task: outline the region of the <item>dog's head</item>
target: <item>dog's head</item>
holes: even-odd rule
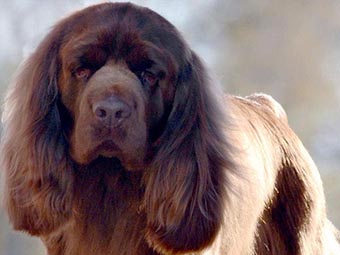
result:
[[[127,169],[133,169],[142,167],[152,147],[163,132],[174,102],[176,86],[180,78],[180,72],[189,61],[190,53],[175,28],[160,16],[147,9],[128,4],[108,4],[86,9],[64,20],[57,25],[56,29],[60,34],[54,42],[55,55],[49,55],[55,61],[54,80],[60,96],[61,107],[68,121],[66,126],[72,158],[80,164],[87,164],[101,156],[118,158]]]

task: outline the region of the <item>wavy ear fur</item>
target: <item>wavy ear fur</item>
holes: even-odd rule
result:
[[[5,183],[4,202],[15,229],[24,230],[34,235],[46,234],[52,231],[65,221],[69,214],[71,199],[69,190],[72,182],[70,162],[66,155],[67,143],[63,134],[58,105],[58,90],[57,85],[58,65],[58,39],[62,37],[54,31],[41,44],[23,66],[6,99],[3,117],[4,128],[1,152],[1,162],[4,173]]]
[[[150,172],[146,179],[146,187],[145,202],[148,226],[146,236],[150,245],[163,254],[180,254],[200,250],[211,244],[219,230],[223,220],[223,209],[226,198],[225,187],[228,180],[226,173],[227,169],[236,169],[232,157],[232,147],[226,137],[225,128],[228,128],[228,123],[224,117],[225,113],[220,109],[220,103],[210,91],[208,77],[198,57],[192,52],[192,59],[182,71],[177,85],[173,108],[155,158],[151,165]]]

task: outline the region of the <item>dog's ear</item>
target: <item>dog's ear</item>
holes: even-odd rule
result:
[[[226,169],[235,167],[231,155],[232,147],[224,135],[224,118],[218,100],[211,92],[208,78],[204,68],[197,56],[192,52],[192,57],[185,67],[181,70],[176,88],[176,92],[172,112],[171,112],[156,155],[146,180],[146,188],[145,201],[147,217],[147,239],[150,245],[157,250],[166,254],[189,252],[200,250],[209,245],[214,239],[222,223],[223,217],[223,208],[226,197],[225,190],[226,178],[225,173]]]
[[[5,103],[3,118],[4,129],[3,134],[1,155],[5,181],[5,205],[15,229],[25,230],[32,234],[40,234],[52,231],[58,225],[62,223],[67,216],[71,198],[69,190],[72,182],[70,172],[71,164],[67,155],[67,143],[64,137],[60,113],[58,105],[58,86],[57,86],[59,67],[58,55],[60,35],[60,30],[57,26],[45,39],[23,65],[11,87]]]

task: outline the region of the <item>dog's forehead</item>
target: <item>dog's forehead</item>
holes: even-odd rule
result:
[[[97,31],[100,32],[104,31],[112,33],[128,33],[132,31],[136,33],[137,31],[143,34],[147,33],[151,34],[151,32],[155,33],[167,33],[170,31],[176,30],[174,26],[161,16],[149,9],[128,3],[107,3],[103,4],[92,6],[79,11],[70,16],[62,21],[61,24],[65,29],[67,33],[72,31],[72,35],[88,32],[93,33]]]
[[[165,19],[153,11],[149,9],[128,3],[106,3],[87,8],[80,11],[63,20],[59,24],[63,31],[62,49],[66,55],[77,50],[83,52],[87,50],[86,47],[96,45],[103,48],[115,48],[120,53],[124,53],[124,51],[136,46],[143,42],[148,42],[172,54],[174,58],[180,62],[188,53],[186,44],[175,27]]]

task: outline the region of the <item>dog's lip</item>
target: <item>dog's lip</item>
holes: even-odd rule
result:
[[[97,150],[98,154],[102,155],[106,157],[113,157],[118,153],[116,152],[120,152],[120,149],[117,145],[113,140],[109,139],[110,140],[105,140],[98,145],[95,150],[96,152]]]

